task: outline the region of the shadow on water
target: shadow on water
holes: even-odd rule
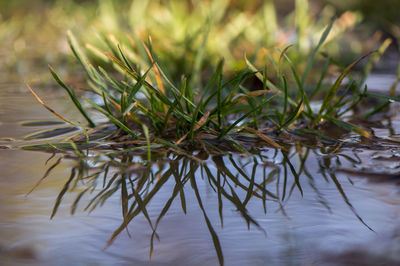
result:
[[[152,161],[148,161],[148,150],[138,148],[133,151],[92,151],[83,146],[69,147],[60,145],[48,160],[48,169],[42,178],[32,190],[38,186],[63,159],[72,159],[77,162],[71,170],[69,178],[61,189],[55,202],[51,217],[55,216],[64,196],[68,193],[76,193],[76,197],[71,206],[70,211],[73,215],[86,197],[88,201],[82,206],[84,210],[90,212],[103,205],[113,196],[120,195],[122,221],[105,244],[106,248],[124,231],[130,236],[128,225],[141,214],[146,219],[151,232],[149,253],[151,258],[156,244],[160,239],[157,229],[161,221],[172,208],[176,210],[177,206],[170,208],[174,203],[179,205],[182,212],[186,214],[188,209],[188,198],[194,200],[201,212],[214,246],[220,265],[224,264],[223,248],[215,226],[224,227],[224,208],[234,208],[248,228],[254,227],[267,237],[268,229],[262,227],[249,209],[250,202],[260,204],[265,215],[272,211],[280,212],[290,220],[290,213],[286,213],[285,206],[296,193],[296,200],[303,197],[304,193],[314,193],[320,204],[328,213],[333,211],[329,201],[319,189],[320,180],[332,184],[351,212],[369,230],[374,231],[357,212],[336,176],[338,170],[345,171],[343,165],[350,165],[354,168],[363,163],[356,150],[338,146],[311,148],[295,145],[286,151],[258,147],[252,154],[246,155],[231,154],[222,156],[209,154],[203,151],[195,151],[191,154],[180,154],[167,150],[153,150],[151,154]],[[209,206],[205,205],[203,199],[205,194],[204,189],[216,195],[219,220],[215,221],[214,217],[209,217],[207,213]],[[169,191],[168,200],[157,201],[157,196],[161,190]],[[150,210],[152,201],[163,205],[155,216]],[[306,183],[312,189],[305,191],[303,188]],[[192,201],[189,206],[193,207]]]

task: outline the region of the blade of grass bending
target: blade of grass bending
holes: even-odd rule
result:
[[[377,106],[372,110],[368,112],[364,115],[363,116],[364,119],[366,119],[375,114],[380,112],[384,109],[389,106],[391,102],[389,101],[382,103]]]
[[[317,45],[313,50],[307,64],[305,71],[302,76],[301,81],[302,86],[304,86],[305,79],[306,79],[308,75],[315,60],[316,54],[317,56],[318,51],[324,42],[327,38],[329,34],[336,19],[337,18],[333,17],[328,25],[322,34],[318,44]]]
[[[370,57],[366,63],[364,68],[363,69],[360,81],[359,82],[359,87],[361,88],[364,84],[372,69],[376,62],[380,59],[392,42],[392,39],[388,38],[384,40],[384,41],[379,47],[376,51],[376,53]]]
[[[267,143],[275,148],[279,149],[283,149],[284,148],[270,138],[264,134],[263,135],[260,131],[247,127],[244,128],[244,129],[249,132],[256,135],[266,142]]]
[[[321,120],[322,114],[332,102],[334,97],[336,94],[344,78],[354,66],[364,59],[373,53],[373,51],[362,56],[345,68],[343,72],[340,75],[335,82],[331,87],[324,99],[317,116],[313,123],[317,123]]]
[[[338,141],[328,136],[317,130],[304,128],[302,129],[296,129],[292,131],[295,134],[299,134],[297,133],[304,134],[309,134],[314,135],[318,137],[327,141],[335,142],[336,143]]]
[[[224,140],[231,144],[238,152],[246,155],[249,156],[251,155],[247,149],[240,143],[233,138],[229,136],[227,136]]]
[[[280,54],[278,61],[278,68],[280,68],[281,63],[282,59],[287,52],[289,48],[290,48],[294,45],[288,45],[288,46],[284,48]],[[280,74],[280,69],[279,72]]]
[[[112,111],[107,101],[107,99],[104,93],[105,92],[102,92],[102,96],[105,108],[107,112],[111,115],[112,115]],[[109,100],[111,104],[120,112],[121,112],[121,108],[116,102],[109,98],[108,97],[108,102]]]
[[[89,99],[86,98],[86,102],[87,100],[91,106],[92,105],[93,107],[104,115],[112,121],[113,123],[124,131],[129,134],[136,139],[138,139],[137,135],[120,121],[115,117],[102,108],[98,105]]]
[[[365,96],[366,98],[367,85],[365,85],[364,90],[363,92],[358,95],[356,95],[347,100],[342,102],[341,104],[339,101],[339,108],[337,108],[338,112],[337,110],[335,117],[340,117],[349,111],[354,109],[362,100]],[[339,111],[343,105],[344,106],[349,102],[351,102],[350,107],[349,105],[346,109],[339,113]],[[328,114],[331,112],[329,109],[327,113]],[[351,99],[354,97],[355,97],[355,99]],[[334,107],[336,106],[335,104]],[[332,111],[333,112],[333,109]]]
[[[188,135],[191,135],[192,137],[192,134],[203,126],[208,120],[210,113],[208,110],[200,120],[196,122],[194,121],[195,115],[193,117],[193,119],[191,125],[190,131],[188,132],[178,140],[175,144],[175,145],[179,145],[181,142],[185,140]],[[193,112],[195,113],[193,114],[198,114],[198,112]]]
[[[89,123],[90,127],[94,127],[96,126],[95,124],[90,118],[81,105],[74,92],[64,84],[55,72],[53,68],[49,65],[48,67],[53,77],[59,85],[65,89],[73,102],[79,111],[87,121]]]
[[[281,90],[270,81],[261,74],[257,69],[247,58],[246,53],[244,56],[246,64],[247,64],[251,71],[257,72],[256,75],[257,78],[262,81],[265,82],[268,88],[272,88],[274,90]]]
[[[297,106],[295,110],[287,120],[281,125],[279,129],[281,129],[285,127],[290,125],[292,123],[300,116],[302,112],[304,107],[303,103],[303,99],[302,99]]]
[[[339,120],[332,117],[328,117],[324,116],[324,120],[325,119],[334,124],[340,127],[353,132],[359,135],[363,136],[367,138],[372,138],[373,136],[372,134],[356,125],[355,125],[351,123]]]
[[[118,49],[123,60],[128,68],[132,71],[134,71],[133,67],[130,64],[125,55],[122,51],[121,46],[120,48],[120,44],[117,44]]]
[[[128,103],[131,103],[134,98],[136,94],[140,89],[143,85],[143,83],[145,80],[148,74],[152,68],[152,64],[146,71],[144,74],[140,76],[140,78],[134,86],[130,91],[128,97]]]
[[[101,81],[104,83],[99,86],[101,86],[101,90],[108,94],[109,96],[109,92],[108,90],[105,82],[106,82],[110,83],[113,88],[117,91],[121,93],[123,92],[123,88],[121,83],[114,78],[109,75],[106,70],[99,66],[98,68],[99,72],[99,77],[101,73],[102,74],[103,78],[102,76],[101,79],[106,79]]]
[[[366,93],[367,98],[368,97],[371,97],[381,99],[385,99],[387,100],[400,102],[400,97],[393,96],[380,94],[372,93]]]
[[[273,99],[275,95],[272,95],[271,97],[266,100],[258,106],[254,108],[248,112],[238,119],[227,128],[220,133],[220,135],[216,138],[219,140],[223,137],[239,123],[254,112],[259,111],[269,102]]]
[[[68,120],[60,115],[51,108],[44,103],[41,99],[34,91],[29,85],[29,84],[25,83],[27,84],[25,84],[36,99],[39,103],[49,111],[62,120],[74,126],[78,126],[76,124]]]

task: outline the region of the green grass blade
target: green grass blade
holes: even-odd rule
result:
[[[217,139],[221,139],[223,137],[230,131],[239,123],[254,112],[260,111],[264,106],[265,105],[271,101],[274,97],[274,95],[273,95],[258,106],[250,110],[250,111],[243,115],[233,123],[227,128],[221,132]]]
[[[136,134],[120,121],[114,116],[89,99],[86,98],[86,102],[87,100],[93,107],[104,115],[112,121],[116,126],[120,128],[131,136],[136,139],[138,138]]]
[[[317,45],[313,50],[307,64],[305,71],[302,76],[301,81],[302,86],[304,86],[305,80],[307,77],[315,60],[315,58],[320,48],[327,38],[331,30],[335,20],[335,18],[332,18],[330,22],[322,34],[318,44]]]
[[[340,75],[335,82],[331,87],[324,99],[319,111],[318,115],[314,121],[314,123],[318,123],[322,117],[322,113],[330,106],[344,78],[349,72],[353,67],[365,58],[369,56],[373,52],[371,52],[364,55],[345,68],[345,69]]]
[[[90,118],[86,112],[81,105],[74,92],[65,85],[57,75],[52,67],[49,64],[49,69],[52,75],[58,84],[65,89],[73,102],[77,108],[83,116],[87,121],[89,123],[90,127],[94,127],[96,126],[95,124]]]
[[[299,103],[294,111],[286,121],[284,122],[280,128],[281,129],[288,126],[292,123],[300,116],[302,112],[304,107],[303,102],[303,98]]]

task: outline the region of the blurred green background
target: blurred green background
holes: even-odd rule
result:
[[[244,53],[258,65],[264,64],[266,57],[273,64],[277,61],[280,51],[288,45],[294,45],[287,53],[300,69],[333,16],[338,17],[323,50],[344,65],[354,61],[355,57],[377,48],[388,36],[394,40],[390,49],[392,54],[397,52],[396,39],[400,38],[399,19],[397,12],[400,8],[400,1],[390,0],[373,1],[369,0],[317,0],[250,1],[216,0],[210,1],[188,0],[184,1],[176,0],[159,1],[153,0],[123,0],[119,1],[101,0],[50,1],[38,0],[33,1],[23,0],[0,0],[0,61],[4,67],[9,67],[26,74],[24,63],[28,58],[37,59],[37,67],[44,66],[48,63],[69,64],[70,51],[66,42],[66,32],[69,28],[76,34],[79,40],[92,54],[99,56],[100,51],[112,43],[118,42],[127,47],[131,45],[131,38],[138,38],[145,41],[151,36],[155,50],[171,71],[178,76],[189,70],[206,34],[207,39],[206,50],[207,58],[206,63],[215,64],[220,58],[224,58],[228,69],[233,71],[245,67]]]

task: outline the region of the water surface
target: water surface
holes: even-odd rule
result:
[[[210,229],[210,224],[218,239],[226,265],[352,265],[356,264],[375,265],[380,262],[394,265],[400,263],[400,230],[399,163],[400,146],[393,143],[386,148],[373,150],[346,148],[332,156],[325,155],[322,149],[292,148],[288,154],[266,148],[260,149],[257,155],[208,156],[203,166],[187,158],[171,155],[148,168],[155,178],[148,185],[148,191],[157,186],[163,175],[171,169],[177,169],[177,176],[170,175],[146,207],[153,226],[177,186],[177,179],[186,182],[157,227],[158,240],[154,238],[154,251],[150,260],[150,245],[153,231],[145,215],[141,213],[132,220],[109,247],[105,249],[107,242],[123,220],[122,194],[120,187],[103,204],[89,213],[83,209],[101,189],[102,176],[92,194],[85,194],[77,206],[75,214],[71,215],[70,210],[77,196],[90,182],[79,182],[74,190],[66,193],[53,219],[50,219],[57,197],[62,190],[77,162],[66,158],[60,162],[43,182],[27,195],[50,166],[63,155],[59,154],[46,163],[51,154],[37,151],[25,151],[18,148],[25,144],[44,143],[58,139],[25,140],[25,136],[44,129],[55,128],[60,125],[22,125],[24,121],[41,120],[57,120],[49,112],[39,105],[20,82],[3,82],[0,86],[0,211],[0,259],[6,265],[219,265],[218,256]],[[49,88],[37,91],[49,105],[70,119],[78,116],[61,91]],[[252,184],[265,184],[270,194],[263,198],[251,196],[239,185],[248,186]],[[392,129],[375,129],[379,136],[399,140],[398,120],[394,120]],[[133,167],[132,177],[140,177],[143,169]],[[213,179],[217,180],[227,195],[219,191]],[[130,158],[132,165],[141,160],[140,156]],[[185,197],[185,208],[182,205],[181,191]],[[225,168],[229,170],[231,176],[225,172]],[[261,196],[261,190],[254,189]]]

